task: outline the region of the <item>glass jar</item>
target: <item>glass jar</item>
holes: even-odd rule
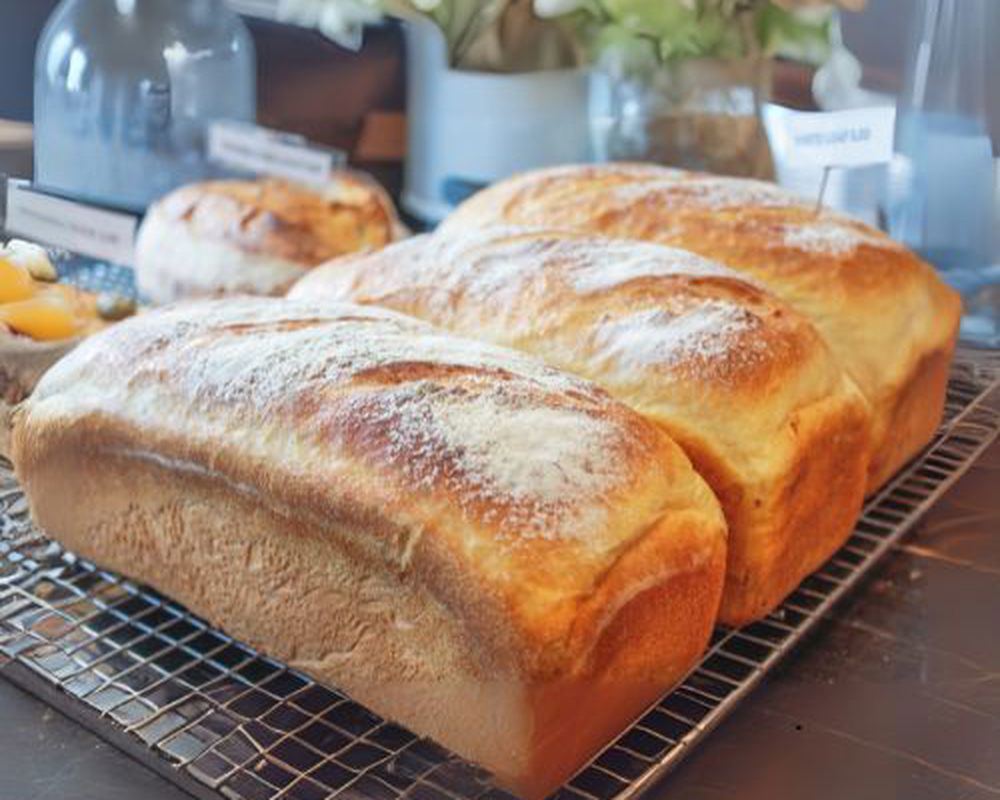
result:
[[[986,55],[1000,20],[1000,5],[992,0],[920,0],[915,14],[916,26],[912,39],[907,82],[899,103],[896,149],[891,171],[888,198],[889,229],[892,236],[912,247],[937,268],[944,279],[963,295],[964,309],[961,332],[963,339],[991,347],[1000,347],[1000,262],[993,247],[997,179],[989,128],[990,103],[998,102]]]
[[[771,61],[760,58],[733,60],[694,57],[617,75],[603,69],[594,70],[591,87],[590,116],[594,155],[597,161],[637,160],[728,175],[764,178],[773,178],[774,168],[760,110],[770,93]]]
[[[203,178],[212,172],[205,158],[205,128],[212,119],[254,120],[256,112],[256,61],[252,39],[243,21],[220,0],[63,0],[52,14],[40,38],[36,56],[35,95],[35,181],[40,185],[72,196],[142,211],[149,203],[179,185]]]

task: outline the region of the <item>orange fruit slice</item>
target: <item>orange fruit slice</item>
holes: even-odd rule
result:
[[[58,293],[47,294],[0,305],[0,322],[5,324],[14,331],[38,341],[56,341],[72,338],[80,333],[84,325],[71,304]]]
[[[0,256],[0,303],[5,303],[25,300],[34,296],[36,289],[35,284],[28,270],[6,258]]]

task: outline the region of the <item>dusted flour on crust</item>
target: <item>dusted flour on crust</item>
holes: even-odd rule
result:
[[[635,460],[654,470],[655,450],[641,435],[644,425],[592,385],[566,375],[520,353],[448,335],[411,318],[379,309],[305,302],[241,299],[189,304],[142,316],[89,343],[76,359],[55,369],[39,387],[38,402],[66,403],[65,389],[78,406],[92,396],[101,413],[114,413],[140,424],[184,428],[195,438],[218,417],[237,419],[246,430],[233,444],[263,459],[287,458],[305,465],[330,443],[375,468],[405,475],[408,491],[446,493],[471,515],[497,524],[502,541],[573,538],[585,542],[603,528],[605,502],[636,478]],[[106,375],[124,376],[116,388],[108,388]]]
[[[851,254],[862,246],[894,250],[898,250],[902,247],[887,236],[845,218],[824,216],[813,222],[804,222],[784,227],[781,243],[785,246],[816,254],[839,256]]]
[[[651,309],[630,314],[601,323],[596,328],[595,343],[600,357],[614,359],[622,368],[640,369],[662,365],[667,367],[694,362],[704,366],[715,360],[726,359],[736,353],[745,358],[764,355],[752,337],[753,331],[763,329],[763,323],[745,308],[726,301],[713,300],[678,314],[662,309]]]

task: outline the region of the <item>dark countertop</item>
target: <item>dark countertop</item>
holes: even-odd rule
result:
[[[812,800],[986,800],[1000,798],[1000,440],[925,518],[918,528],[833,615],[678,768],[647,795],[656,800],[784,800],[791,797]],[[38,701],[0,679],[0,800],[185,800],[184,793]]]
[[[821,628],[649,796],[658,800],[783,800],[788,797],[815,800],[986,800],[1000,797],[1000,444],[998,440],[898,548],[879,565],[866,583],[837,608]]]

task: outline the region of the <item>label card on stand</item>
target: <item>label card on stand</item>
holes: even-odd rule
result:
[[[11,181],[7,184],[5,229],[9,234],[21,236],[46,245],[71,251],[78,254],[125,266],[132,266],[138,218],[125,213],[116,212],[40,192],[31,188],[27,181]]]
[[[775,108],[771,126],[771,135],[775,137],[774,148],[781,153],[788,167],[851,167],[890,162],[893,154],[895,119],[895,107],[886,106],[830,112],[804,112],[783,108]]]
[[[229,122],[216,122],[208,128],[208,159],[221,166],[257,174],[277,177],[312,185],[323,185],[329,182],[331,170],[343,163],[343,154],[331,150],[312,146],[302,137],[272,130],[249,124]]]

